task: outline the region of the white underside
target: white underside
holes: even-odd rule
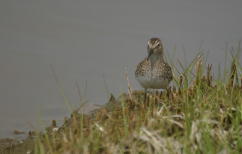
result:
[[[168,84],[169,86],[169,81],[166,79],[150,78],[149,78],[142,76],[138,76],[140,77],[136,77],[136,78],[143,88],[147,89],[151,88],[152,89],[163,89],[167,88]]]

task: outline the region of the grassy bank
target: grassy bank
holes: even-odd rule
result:
[[[123,94],[116,98],[111,95],[109,102],[103,107],[94,111],[90,114],[86,115],[76,111],[71,114],[70,118],[65,120],[64,124],[60,127],[56,126],[55,122],[44,132],[34,133],[30,133],[28,139],[17,145],[4,150],[5,153],[22,153],[53,154],[106,153],[181,153],[242,153],[242,77],[241,73],[242,69],[237,60],[233,60],[229,72],[221,79],[214,79],[212,66],[204,64],[202,58],[198,57],[193,61],[189,67],[179,74],[175,75],[174,85],[165,91],[161,92],[149,91],[148,98],[144,103],[144,93],[141,91],[136,91],[128,84],[128,90],[127,94]]]

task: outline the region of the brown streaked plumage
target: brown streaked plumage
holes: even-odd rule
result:
[[[172,79],[172,71],[170,66],[164,61],[163,54],[163,46],[161,40],[158,38],[152,38],[148,41],[147,52],[148,50],[148,55],[144,60],[139,63],[135,72],[135,76],[138,81],[145,90],[148,89],[164,89],[168,86]]]

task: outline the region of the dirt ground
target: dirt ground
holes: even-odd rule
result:
[[[33,145],[34,143],[32,138],[30,137],[25,138],[27,139],[21,140],[14,139],[8,138],[0,139],[0,154],[30,154],[33,152],[33,148],[34,146]]]

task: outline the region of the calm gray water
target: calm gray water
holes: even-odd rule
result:
[[[107,1],[49,0],[35,1],[27,0],[0,0],[0,137],[10,136],[14,129],[24,130],[35,129],[44,125],[51,119],[61,120],[70,112],[67,106],[76,106],[80,103],[77,83],[80,87],[81,95],[83,100],[87,100],[91,103],[102,104],[106,101],[110,92],[118,94],[127,90],[127,83],[123,72],[128,71],[131,84],[136,89],[140,88],[134,78],[133,73],[135,66],[146,54],[146,43],[149,38],[155,36],[161,38],[164,44],[167,56],[176,64],[177,59],[188,62],[196,55],[199,49],[209,53],[207,61],[216,65],[224,63],[224,53],[227,43],[229,47],[237,44],[242,38],[242,0],[199,0],[195,1],[189,0],[174,0],[150,1],[146,0],[118,1],[111,0]],[[49,65],[54,68],[59,81],[57,85]],[[66,105],[65,100],[60,91],[63,91],[70,104]]]

